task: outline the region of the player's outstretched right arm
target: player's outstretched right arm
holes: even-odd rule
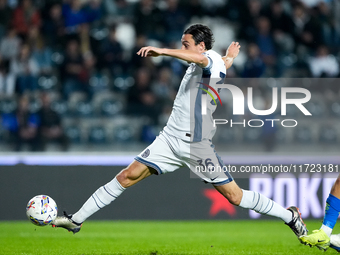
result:
[[[186,61],[190,63],[194,63],[203,68],[207,66],[209,62],[208,58],[204,55],[199,53],[192,50],[174,49],[160,48],[149,46],[145,47],[143,47],[136,53],[142,57],[156,57],[160,56],[160,55],[173,57],[179,59]]]

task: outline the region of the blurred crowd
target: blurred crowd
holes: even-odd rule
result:
[[[240,41],[246,56],[241,64],[231,68],[226,77],[339,77],[340,11],[337,1],[327,0],[245,0],[239,1],[207,0],[143,0],[137,1],[115,0],[0,0],[0,111],[3,129],[10,134],[8,139],[14,146],[15,150],[20,150],[23,143],[31,144],[32,150],[43,150],[47,141],[57,140],[66,151],[68,144],[67,135],[63,132],[62,121],[63,116],[51,107],[51,101],[58,99],[67,103],[71,101],[75,93],[81,93],[85,101],[94,103],[99,94],[117,96],[127,102],[122,110],[122,114],[128,116],[147,116],[150,126],[164,125],[168,116],[182,76],[186,68],[186,64],[171,58],[141,58],[135,54],[142,46],[151,45],[162,47],[178,48],[183,31],[190,23],[205,18],[228,25],[235,33],[235,40]],[[16,106],[8,108],[8,100],[15,100]],[[30,107],[30,101],[39,101],[38,107]],[[225,41],[226,49],[230,42]]]

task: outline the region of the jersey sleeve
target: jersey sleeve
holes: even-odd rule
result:
[[[208,65],[202,69],[204,70],[208,70],[212,68],[213,62],[211,57],[205,52],[201,54],[205,56],[208,58]]]

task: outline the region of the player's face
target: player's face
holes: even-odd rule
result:
[[[184,50],[190,50],[195,51],[201,53],[204,51],[204,43],[202,43],[195,45],[195,43],[194,39],[193,39],[191,34],[183,34],[181,41],[182,45],[181,49]]]

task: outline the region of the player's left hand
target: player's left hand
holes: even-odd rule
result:
[[[239,42],[232,42],[229,46],[226,52],[226,57],[234,59],[235,58],[236,58],[239,53],[240,49],[241,46],[240,46]]]
[[[137,53],[137,55],[140,55],[142,57],[150,57],[148,56],[155,57],[160,56],[162,53],[162,49],[156,47],[148,46],[146,47],[142,47]]]

